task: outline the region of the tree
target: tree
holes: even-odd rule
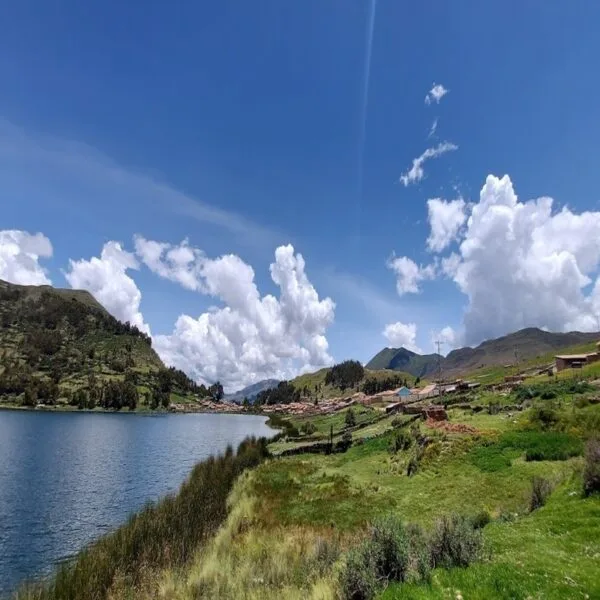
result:
[[[325,379],[325,384],[336,386],[343,390],[357,385],[364,377],[364,368],[360,362],[353,360],[348,360],[335,365],[327,372]]]
[[[161,404],[164,409],[166,409],[169,407],[170,401],[170,394],[166,393],[163,393],[161,399]]]
[[[250,404],[248,397],[244,397],[242,405],[243,405],[243,407],[247,408],[251,405]]]
[[[347,411],[345,417],[345,421],[346,427],[354,427],[356,424],[356,417],[353,409],[350,407]]]
[[[123,405],[126,405],[131,411],[136,409],[138,400],[138,393],[137,389],[135,385],[129,381],[123,383],[122,389],[123,399]]]
[[[25,406],[34,407],[37,402],[37,390],[32,386],[34,385],[30,385],[25,388],[24,393],[22,404]]]
[[[209,394],[211,395],[214,401],[219,402],[223,398],[224,394],[223,386],[218,381],[211,385],[208,389]]]

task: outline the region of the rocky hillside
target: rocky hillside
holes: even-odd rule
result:
[[[600,334],[576,332],[560,333],[547,332],[537,328],[527,328],[499,338],[486,341],[474,348],[468,347],[453,350],[445,358],[441,358],[441,366],[445,375],[458,376],[482,367],[510,364],[514,363],[516,350],[519,361],[533,359],[566,348],[597,341]],[[399,370],[421,377],[435,376],[440,358],[437,354],[420,355],[403,348],[385,348],[366,364],[367,369],[388,369]]]
[[[167,406],[174,395],[179,399],[203,391],[180,371],[166,368],[152,347],[150,337],[128,323],[122,323],[110,315],[87,291],[55,289],[49,286],[21,286],[0,281],[0,400],[32,406],[38,403],[51,404],[70,403],[86,408],[101,406],[108,408],[135,407],[145,403],[150,407]]]

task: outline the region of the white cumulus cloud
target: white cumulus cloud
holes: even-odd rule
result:
[[[422,353],[416,342],[417,328],[416,323],[401,323],[400,321],[386,325],[383,334],[392,346],[396,348],[403,347],[417,353]]]
[[[306,275],[304,258],[290,245],[277,247],[274,261],[270,267],[271,278],[279,289],[279,298],[269,294],[261,296],[255,281],[254,269],[236,255],[227,255],[214,259],[207,258],[202,252],[185,244],[179,246],[165,245],[153,246],[153,254],[146,252],[144,262],[159,275],[220,299],[225,306],[207,311],[196,318],[184,314],[178,318],[173,333],[154,337],[154,346],[165,362],[183,370],[198,380],[208,382],[220,380],[229,391],[266,378],[288,378],[332,363],[325,334],[328,326],[333,322],[335,305],[330,298],[320,299],[316,290]],[[170,252],[184,247],[194,255],[194,260],[171,261],[167,258]],[[184,273],[191,273],[190,277],[180,277],[182,263]],[[137,244],[139,255],[141,247],[149,247],[146,239],[144,245]]]
[[[178,283],[189,290],[202,291],[201,270],[205,257],[201,251],[190,246],[186,239],[178,245],[148,240],[137,234],[134,238],[135,251],[140,260],[151,270],[162,277]]]
[[[93,257],[88,260],[69,260],[69,270],[64,274],[71,288],[87,290],[116,318],[124,322],[128,321],[146,333],[150,333],[149,327],[145,322],[140,311],[141,293],[133,279],[127,274],[127,270],[135,270],[139,268],[138,262],[133,254],[123,250],[120,244],[114,241],[109,241],[103,246],[100,257]]]
[[[434,83],[430,91],[426,94],[425,98],[425,102],[428,106],[434,101],[439,104],[440,100],[450,91],[441,84]]]
[[[428,219],[430,224],[431,232],[427,240],[427,245],[430,251],[439,252],[445,249],[450,243],[456,239],[460,229],[465,222],[467,217],[466,212],[466,204],[462,198],[450,201],[446,201],[440,198],[436,198],[427,200],[428,212]]]
[[[396,275],[396,287],[397,291],[400,296],[410,293],[420,293],[420,283],[425,280],[430,280],[435,278],[435,267],[431,264],[424,267],[418,265],[410,258],[405,256],[401,257],[393,257],[388,260],[387,265]]]
[[[567,208],[553,212],[553,199],[546,197],[522,202],[518,199],[508,174],[501,178],[489,175],[481,191],[479,201],[473,208],[458,252],[442,262],[444,271],[451,276],[469,300],[464,322],[466,342],[471,344],[528,326],[536,326],[553,331],[578,330],[597,330],[600,311],[600,283],[597,277],[600,264],[600,212],[575,213]]]
[[[438,157],[448,152],[457,150],[458,146],[451,142],[445,141],[434,147],[428,148],[418,157],[413,160],[411,168],[406,172],[401,175],[399,181],[406,187],[411,184],[421,181],[424,176],[424,171],[423,166],[424,162],[430,159]]]
[[[48,238],[41,233],[31,234],[27,232],[18,230],[2,230],[0,234],[0,278],[11,283],[23,285],[47,285],[51,284],[46,271],[39,263],[39,258],[50,258],[54,250]]]

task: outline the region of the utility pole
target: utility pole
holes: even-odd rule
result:
[[[442,374],[441,355],[441,346],[443,342],[439,340],[438,340],[434,342],[437,346],[438,362],[438,385],[440,386],[440,390],[439,395],[441,395]]]
[[[519,354],[517,346],[514,346],[515,367],[516,368],[515,375],[519,375]]]

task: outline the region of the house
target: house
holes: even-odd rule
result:
[[[395,395],[402,398],[406,398],[412,395],[412,393],[410,389],[405,386],[403,386],[396,390]]]
[[[568,368],[580,368],[587,364],[600,360],[600,353],[588,353],[586,354],[560,355],[555,356],[556,366],[557,373],[558,372]]]

